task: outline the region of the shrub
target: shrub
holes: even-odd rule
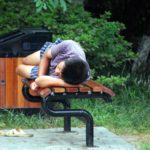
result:
[[[116,76],[112,75],[110,76],[106,77],[108,76],[100,76],[97,78],[97,82],[102,83],[100,84],[106,85],[106,86],[111,88],[112,89],[116,92],[118,93],[124,89],[125,87],[126,89],[126,84],[129,78],[129,76],[123,77],[118,75]]]
[[[45,0],[34,0],[35,4],[36,4],[36,8],[37,12],[39,12],[43,10],[50,10],[51,12],[55,10],[54,9],[62,8],[64,12],[65,11],[67,10],[67,5],[66,4],[67,2],[71,3],[71,0],[47,0],[49,1]]]
[[[93,18],[90,13],[85,11],[82,5],[75,4],[69,5],[67,11],[65,12],[61,9],[56,9],[50,13],[49,11],[42,11],[38,13],[36,11],[35,5],[33,1],[29,0],[24,1],[20,0],[19,2],[13,1],[7,1],[1,0],[2,4],[0,7],[1,8],[0,25],[0,34],[4,34],[18,29],[22,27],[45,27],[54,32],[54,40],[58,37],[65,39],[73,39],[80,43],[85,49],[89,63],[92,69],[95,69],[95,76],[118,73],[123,72],[127,69],[126,63],[131,61],[135,56],[131,49],[131,44],[125,40],[123,36],[119,35],[121,30],[125,29],[125,27],[122,23],[110,21],[111,13],[107,12],[99,18]]]
[[[69,13],[66,13],[61,20],[63,20],[64,21],[60,23],[58,29],[57,27],[57,32],[61,34],[56,35],[58,38],[58,36],[62,38],[63,39],[73,39],[81,43],[81,44],[85,49],[87,56],[89,62],[92,68],[94,68],[96,73],[95,75],[102,75],[118,73],[124,72],[127,68],[126,64],[135,58],[135,54],[132,52],[131,47],[131,43],[127,42],[124,38],[124,37],[120,35],[120,31],[126,28],[125,27],[122,23],[117,22],[109,21],[111,15],[108,11],[102,16],[99,18],[92,18],[90,13],[84,11],[82,7],[79,7],[78,9],[71,7],[71,11],[69,8]]]

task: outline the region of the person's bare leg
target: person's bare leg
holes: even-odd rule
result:
[[[29,55],[22,59],[22,63],[25,65],[29,65],[34,66],[39,65],[40,61],[40,51],[36,51],[38,52],[35,52]]]
[[[31,74],[30,76],[31,71],[34,66],[26,65],[23,64],[19,65],[16,69],[16,73],[22,77],[27,78],[31,78]]]

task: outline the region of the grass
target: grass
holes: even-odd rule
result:
[[[75,101],[74,104],[75,109],[79,106],[84,106],[81,108],[87,109],[91,112],[94,117],[95,125],[98,126],[104,126],[110,129],[111,130],[115,130],[115,132],[122,134],[127,133],[131,134],[142,133],[150,133],[150,89],[149,85],[144,85],[142,86],[138,84],[134,84],[134,86],[127,87],[120,91],[117,95],[113,100],[113,102],[109,104],[99,100],[85,101]]]
[[[94,118],[94,122],[95,126],[103,126],[116,133],[122,135],[128,135],[137,136],[141,138],[136,141],[141,144],[140,150],[149,150],[150,148],[150,111],[150,84],[145,84],[133,82],[131,86],[125,87],[117,92],[117,96],[113,98],[113,103],[106,103],[100,99],[94,100],[73,100],[72,108],[79,108],[85,109],[92,113]],[[38,114],[30,116],[27,116],[22,113],[15,113],[12,111],[6,111],[0,114],[0,129],[17,128],[15,127],[26,128],[44,128],[59,127],[63,127],[63,118],[55,118],[44,115]],[[81,127],[86,125],[76,118],[72,120],[72,126],[76,126]],[[144,140],[140,137],[145,137],[145,140]]]
[[[146,143],[142,144],[141,143],[140,150],[150,150],[150,143],[148,144],[144,144]]]
[[[63,118],[55,118],[50,116],[44,115],[41,113],[30,115],[29,116],[24,114],[25,113],[14,113],[14,111],[13,110],[9,111],[6,108],[0,115],[0,129],[6,129],[17,128],[21,128],[25,129],[30,128],[36,129],[37,128],[50,128],[59,127],[63,127]],[[75,118],[76,119],[72,119],[72,126],[80,126],[85,125],[77,119]]]

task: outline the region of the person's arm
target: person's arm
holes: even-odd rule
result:
[[[52,58],[51,51],[52,50],[48,49],[43,56],[41,60],[39,65],[39,69],[38,76],[46,75],[47,71],[48,71],[48,67],[51,59]]]
[[[37,87],[44,88],[52,86],[69,87],[79,87],[79,85],[73,85],[65,83],[62,79],[50,77],[51,76],[39,76],[35,81],[35,83],[39,86]]]
[[[46,72],[47,74],[49,64],[52,57],[51,55],[51,51],[52,50],[48,49],[43,56],[39,64],[39,67],[38,76],[46,75]],[[32,90],[36,91],[39,87],[36,83],[35,81],[31,83],[30,86],[31,90]]]

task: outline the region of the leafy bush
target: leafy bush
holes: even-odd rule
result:
[[[128,81],[128,75],[127,77],[115,76],[111,75],[110,77],[103,76],[99,76],[97,79],[97,81],[113,89],[115,88],[119,89],[125,87],[126,85],[127,79]]]
[[[73,39],[81,43],[85,49],[87,56],[89,62],[92,68],[94,68],[96,73],[95,75],[105,75],[109,73],[109,74],[118,73],[124,72],[127,68],[126,64],[135,58],[135,54],[132,52],[131,47],[131,43],[127,42],[124,38],[124,37],[120,35],[120,31],[126,28],[124,26],[122,23],[117,22],[109,21],[111,15],[108,11],[102,16],[99,18],[92,18],[90,14],[84,11],[82,7],[78,8],[78,9],[71,7],[71,10],[68,10],[70,13],[65,14],[64,18],[60,20],[64,20],[59,25],[58,29],[60,33],[65,33],[56,35],[60,37],[63,39]]]
[[[71,0],[34,0],[34,1],[36,4],[36,8],[37,12],[39,12],[43,10],[47,10],[47,9],[51,11],[53,11],[55,9],[62,8],[64,12],[65,11],[67,10],[67,5],[66,4],[67,2],[71,3]]]
[[[127,69],[126,63],[131,61],[135,56],[131,49],[131,44],[125,40],[123,36],[119,35],[121,30],[125,29],[125,27],[122,23],[110,21],[111,13],[107,12],[99,18],[93,18],[90,13],[85,11],[82,5],[75,4],[69,5],[67,11],[65,12],[61,9],[54,9],[51,13],[45,10],[38,13],[36,12],[36,8],[34,2],[30,0],[25,1],[21,0],[17,2],[12,0],[13,1],[0,0],[2,4],[0,6],[1,10],[0,23],[0,35],[16,30],[22,27],[45,27],[54,32],[54,39],[59,37],[63,39],[73,39],[81,43],[81,44],[85,49],[89,63],[92,69],[95,69],[95,77],[97,76],[111,74],[120,73]]]
[[[117,95],[123,91],[127,86],[127,83],[129,79],[129,76],[123,77],[119,75],[115,76],[113,75],[109,76],[98,76],[97,80],[95,81],[99,82],[99,83],[104,85],[112,89],[116,94]]]
[[[30,26],[30,22],[29,24],[26,20],[27,18],[32,16],[32,15],[35,10],[34,3],[30,0],[22,1],[24,0],[17,1],[11,0],[13,1],[0,0],[1,5],[0,6],[0,14],[1,12],[0,19],[0,35],[2,35],[18,29],[25,26]],[[34,14],[33,17],[34,19]]]

